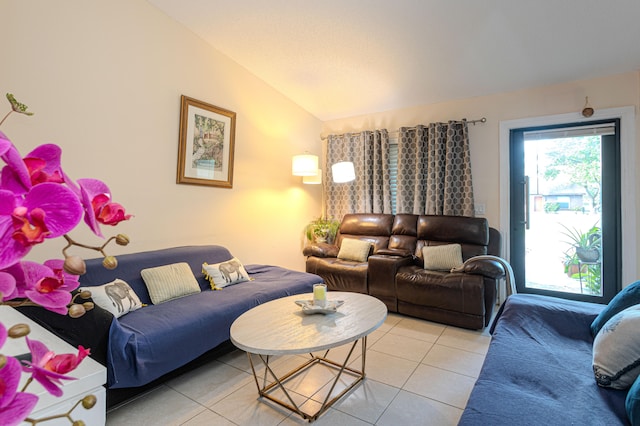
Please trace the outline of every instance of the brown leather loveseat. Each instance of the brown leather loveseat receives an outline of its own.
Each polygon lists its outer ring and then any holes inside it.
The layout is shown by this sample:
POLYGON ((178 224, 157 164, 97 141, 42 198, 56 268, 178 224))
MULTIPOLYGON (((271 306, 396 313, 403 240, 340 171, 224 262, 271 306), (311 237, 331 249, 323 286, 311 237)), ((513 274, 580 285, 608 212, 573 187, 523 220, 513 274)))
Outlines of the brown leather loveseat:
POLYGON ((353 291, 372 295, 382 300, 390 311, 470 329, 480 329, 488 325, 496 302, 497 283, 507 273, 501 263, 490 259, 467 260, 473 257, 486 254, 499 256, 501 240, 499 232, 489 227, 486 218, 398 214, 347 214, 343 218, 334 244, 318 243, 305 247, 303 254, 307 256, 306 271, 322 276, 330 291, 353 291), (432 270, 424 268, 423 248, 454 244, 460 245, 464 268, 460 273, 447 270, 432 270), (343 243, 347 238, 371 243, 367 259, 351 260, 338 257, 343 243))

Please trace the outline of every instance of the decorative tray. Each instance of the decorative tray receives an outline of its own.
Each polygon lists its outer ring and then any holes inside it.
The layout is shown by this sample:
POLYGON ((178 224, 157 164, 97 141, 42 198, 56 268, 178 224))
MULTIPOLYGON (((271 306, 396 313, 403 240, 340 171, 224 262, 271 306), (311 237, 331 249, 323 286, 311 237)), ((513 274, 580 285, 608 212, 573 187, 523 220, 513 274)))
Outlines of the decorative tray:
POLYGON ((294 302, 301 307, 304 314, 328 314, 337 312, 337 308, 338 308, 344 304, 344 301, 340 300, 331 301, 327 301, 325 306, 323 307, 316 305, 314 305, 313 300, 298 300, 294 302))

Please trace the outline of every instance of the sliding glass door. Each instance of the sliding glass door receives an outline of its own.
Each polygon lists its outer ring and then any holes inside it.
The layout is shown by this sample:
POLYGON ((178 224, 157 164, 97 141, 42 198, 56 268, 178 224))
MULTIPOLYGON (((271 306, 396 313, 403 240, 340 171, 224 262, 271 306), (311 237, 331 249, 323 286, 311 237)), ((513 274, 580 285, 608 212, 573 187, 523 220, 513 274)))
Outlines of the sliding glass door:
POLYGON ((545 294, 574 299, 605 303, 613 297, 620 287, 620 154, 618 132, 619 121, 609 121, 511 130, 510 142, 510 205, 511 227, 510 256, 519 292, 545 294))

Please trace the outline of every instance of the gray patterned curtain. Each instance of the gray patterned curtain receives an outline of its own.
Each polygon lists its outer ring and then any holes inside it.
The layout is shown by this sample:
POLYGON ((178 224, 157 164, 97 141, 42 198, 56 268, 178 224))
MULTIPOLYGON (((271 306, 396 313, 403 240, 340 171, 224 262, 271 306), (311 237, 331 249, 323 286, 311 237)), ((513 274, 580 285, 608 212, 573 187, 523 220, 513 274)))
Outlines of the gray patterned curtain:
POLYGON ((386 129, 351 134, 337 135, 329 135, 327 143, 327 155, 323 173, 326 178, 326 194, 325 198, 327 217, 334 218, 341 220, 345 213, 391 213, 391 197, 389 167, 389 137, 386 129), (353 182, 343 183, 334 183, 331 171, 331 165, 343 161, 353 161, 357 180, 353 182))
POLYGON ((413 128, 400 128, 398 138, 398 165, 396 207, 397 213, 474 216, 474 204, 467 123, 463 121, 451 121, 447 123, 433 123, 428 126, 417 126, 413 128))

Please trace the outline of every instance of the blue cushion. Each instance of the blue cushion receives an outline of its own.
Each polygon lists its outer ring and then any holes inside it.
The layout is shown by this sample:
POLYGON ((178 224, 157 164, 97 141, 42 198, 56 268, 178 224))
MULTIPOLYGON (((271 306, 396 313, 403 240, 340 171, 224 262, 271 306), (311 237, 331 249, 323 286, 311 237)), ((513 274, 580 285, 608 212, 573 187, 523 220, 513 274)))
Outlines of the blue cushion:
POLYGON ((632 425, 636 425, 640 424, 640 377, 635 380, 635 381, 628 393, 626 399, 626 409, 627 415, 629 420, 632 425))
POLYGON ((610 318, 629 307, 640 303, 640 281, 636 281, 626 287, 614 297, 603 311, 595 318, 590 327, 592 336, 596 336, 600 330, 610 318))

